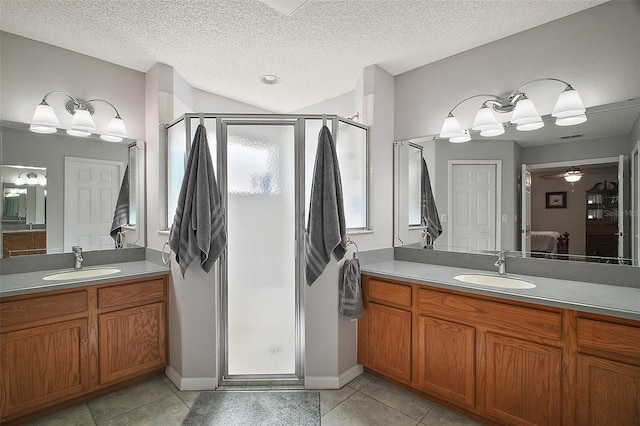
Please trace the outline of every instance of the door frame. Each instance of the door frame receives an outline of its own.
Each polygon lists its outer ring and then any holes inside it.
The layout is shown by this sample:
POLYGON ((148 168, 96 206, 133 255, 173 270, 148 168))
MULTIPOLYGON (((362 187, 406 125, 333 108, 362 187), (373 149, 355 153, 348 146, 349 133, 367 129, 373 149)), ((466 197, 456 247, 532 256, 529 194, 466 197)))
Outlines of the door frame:
POLYGON ((640 263, 640 215, 638 211, 640 210, 640 140, 638 140, 635 145, 631 153, 630 160, 631 195, 629 202, 629 211, 631 211, 631 228, 630 232, 631 236, 631 257, 637 267, 640 263))
MULTIPOLYGON (((294 216, 295 288, 295 336, 296 340, 295 357, 295 371, 293 375, 288 374, 228 375, 228 330, 227 311, 228 255, 226 249, 220 257, 218 271, 219 295, 219 333, 221 345, 218 345, 218 381, 219 386, 288 385, 299 386, 304 385, 304 287, 304 228, 304 146, 305 124, 304 118, 297 117, 292 119, 282 118, 259 118, 243 119, 239 117, 216 117, 217 149, 217 166, 223 211, 227 212, 229 204, 228 196, 227 159, 228 127, 235 125, 255 125, 292 126, 294 134, 294 210, 294 216)), ((225 214, 225 229, 228 229, 228 218, 225 214)))
POLYGON ((449 217, 447 221, 447 246, 452 247, 453 219, 453 166, 456 165, 493 165, 496 167, 495 188, 495 201, 496 205, 495 214, 495 251, 501 250, 502 244, 501 220, 502 214, 502 199, 501 195, 502 191, 502 160, 463 160, 456 159, 448 161, 448 204, 447 209, 449 217))
MULTIPOLYGON (((531 164, 522 163, 522 170, 526 169, 532 172, 544 169, 585 165, 602 164, 618 164, 618 174, 622 173, 624 155, 619 156, 594 158, 593 159, 573 160, 554 162, 531 164)), ((521 214, 526 208, 529 212, 531 211, 530 198, 522 198, 521 214), (524 204, 529 202, 528 207, 524 204)), ((524 236, 526 232, 526 224, 521 220, 521 234, 524 236)), ((521 241, 521 246, 520 248, 523 253, 525 252, 525 241, 523 237, 521 241)), ((620 206, 624 200, 620 197, 619 206, 620 206)), ((621 209, 619 209, 619 216, 621 213, 621 209)), ((530 185, 529 190, 531 190, 532 185, 530 185)), ((623 238, 621 235, 619 239, 623 238)))

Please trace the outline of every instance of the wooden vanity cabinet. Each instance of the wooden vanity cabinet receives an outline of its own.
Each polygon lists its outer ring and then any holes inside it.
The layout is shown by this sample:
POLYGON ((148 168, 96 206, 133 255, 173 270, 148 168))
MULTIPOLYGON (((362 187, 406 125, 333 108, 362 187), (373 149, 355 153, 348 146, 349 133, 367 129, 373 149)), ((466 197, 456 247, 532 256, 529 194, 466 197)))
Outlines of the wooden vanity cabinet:
POLYGON ((459 409, 463 413, 481 418, 489 424, 514 425, 614 425, 640 426, 640 322, 490 297, 363 275, 362 283, 365 302, 365 313, 359 324, 358 360, 369 372, 399 383, 423 396, 459 409), (400 288, 406 294, 413 295, 410 313, 413 326, 412 339, 411 354, 412 365, 410 381, 404 375, 401 381, 388 364, 381 366, 373 361, 368 352, 373 350, 379 353, 398 353, 396 341, 381 339, 369 329, 381 301, 371 301, 371 285, 390 289, 400 288))
POLYGON ((30 231, 26 232, 2 233, 3 241, 3 258, 18 256, 41 254, 46 254, 46 231, 30 231))
POLYGON ((166 329, 167 287, 168 275, 10 297, 0 299, 0 369, 1 375, 0 422, 21 423, 20 419, 44 412, 49 408, 70 401, 79 401, 119 383, 125 384, 139 377, 162 371, 167 361, 166 329))
POLYGON ((621 321, 613 322, 611 318, 604 319, 593 316, 582 316, 577 318, 577 343, 578 347, 577 364, 577 424, 592 425, 605 425, 636 426, 640 424, 640 327, 633 323, 621 321))
POLYGON ((412 286, 393 283, 366 277, 367 283, 364 287, 367 293, 365 297, 366 303, 364 315, 359 322, 359 334, 367 336, 364 350, 359 350, 359 354, 365 358, 358 360, 361 364, 366 365, 400 382, 408 384, 411 382, 412 322, 411 312, 412 286))

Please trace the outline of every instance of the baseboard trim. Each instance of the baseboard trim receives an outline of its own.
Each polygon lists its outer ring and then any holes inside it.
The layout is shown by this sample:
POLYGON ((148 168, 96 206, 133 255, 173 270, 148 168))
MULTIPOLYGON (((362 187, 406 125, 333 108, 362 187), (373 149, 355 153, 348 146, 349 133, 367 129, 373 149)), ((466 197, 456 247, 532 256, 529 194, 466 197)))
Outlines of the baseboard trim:
POLYGON ((359 376, 364 373, 364 369, 362 365, 358 364, 343 373, 339 377, 339 387, 341 388, 359 376))
POLYGON ((305 389, 339 389, 360 375, 364 372, 363 366, 358 364, 340 375, 341 376, 305 376, 305 389))
POLYGON ((168 366, 165 369, 165 374, 178 389, 182 391, 215 390, 218 385, 218 380, 216 377, 212 378, 182 378, 172 367, 168 366))

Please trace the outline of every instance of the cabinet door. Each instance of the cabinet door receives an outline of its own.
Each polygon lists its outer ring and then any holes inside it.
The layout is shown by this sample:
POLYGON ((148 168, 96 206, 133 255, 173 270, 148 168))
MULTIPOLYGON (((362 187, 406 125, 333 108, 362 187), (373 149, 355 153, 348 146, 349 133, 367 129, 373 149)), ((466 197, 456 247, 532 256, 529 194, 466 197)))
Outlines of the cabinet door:
POLYGON ((486 413, 511 425, 561 425, 561 353, 560 349, 487 333, 486 338, 486 413))
POLYGON ((475 367, 475 328, 424 316, 420 316, 418 322, 418 387, 422 390, 468 406, 473 406, 475 401, 475 367))
POLYGON ((99 342, 100 364, 100 377, 101 383, 115 381, 164 366, 166 362, 165 335, 165 312, 164 303, 156 303, 143 306, 108 313, 99 315, 99 342))
POLYGON ((597 425, 636 426, 640 423, 640 367, 590 356, 578 355, 577 374, 577 424, 593 426, 597 425))
POLYGON ((32 410, 81 393, 88 379, 86 356, 88 328, 87 319, 78 319, 54 324, 6 333, 0 335, 0 362, 2 374, 2 418, 32 410))
POLYGON ((379 305, 375 303, 369 303, 367 310, 368 330, 368 367, 397 380, 409 384, 411 380, 411 312, 379 305))

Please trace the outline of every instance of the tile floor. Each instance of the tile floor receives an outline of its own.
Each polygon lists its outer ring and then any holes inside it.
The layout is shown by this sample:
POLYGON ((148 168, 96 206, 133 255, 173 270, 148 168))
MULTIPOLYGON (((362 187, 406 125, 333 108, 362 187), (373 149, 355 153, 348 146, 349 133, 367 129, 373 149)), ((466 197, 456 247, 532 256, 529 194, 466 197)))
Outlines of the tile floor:
MULTIPOLYGON (((482 424, 459 415, 367 374, 363 374, 339 390, 320 390, 321 408, 321 422, 323 426, 341 425, 350 426, 362 425, 399 426, 408 425, 431 426, 440 425, 453 426, 482 424)), ((94 399, 32 422, 29 426, 115 425, 132 426, 175 426, 181 424, 199 393, 195 391, 179 391, 166 377, 162 376, 94 399)))

